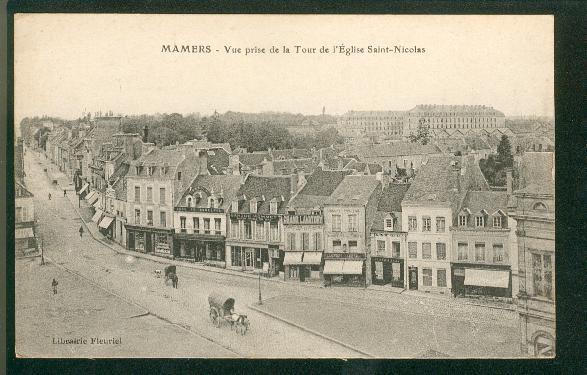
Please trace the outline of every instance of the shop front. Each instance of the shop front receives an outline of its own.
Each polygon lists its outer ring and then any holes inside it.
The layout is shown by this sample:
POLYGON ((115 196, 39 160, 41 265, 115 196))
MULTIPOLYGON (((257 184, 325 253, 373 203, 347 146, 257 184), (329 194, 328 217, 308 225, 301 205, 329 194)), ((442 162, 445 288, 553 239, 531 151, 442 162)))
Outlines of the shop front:
POLYGON ((365 258, 364 254, 356 253, 324 253, 324 265, 323 274, 326 284, 329 285, 362 286, 362 287, 366 286, 365 269, 365 258))
POLYGON ((195 262, 200 262, 209 265, 222 268, 226 268, 225 255, 225 237, 216 235, 174 233, 174 258, 195 262))
POLYGON ((279 256, 279 250, 274 249, 254 247, 238 246, 231 245, 229 246, 231 254, 230 255, 230 267, 234 269, 239 269, 243 271, 257 271, 259 272, 265 270, 265 272, 273 276, 279 271, 274 265, 272 268, 270 259, 273 260, 275 255, 279 256))
POLYGON ((381 257, 371 257, 371 263, 372 283, 375 285, 385 285, 389 284, 394 287, 404 288, 404 259, 381 257))
POLYGON ((126 224, 127 238, 127 248, 130 250, 151 254, 168 258, 174 258, 171 250, 173 247, 173 229, 149 228, 126 224))
POLYGON ((111 239, 113 238, 114 225, 113 224, 115 219, 114 216, 108 215, 110 214, 105 214, 100 220, 98 223, 98 228, 100 232, 101 233, 108 238, 111 239))
POLYGON ((482 265, 475 264, 452 264, 452 287, 454 296, 468 297, 475 296, 491 297, 508 298, 512 297, 511 273, 510 266, 482 265))

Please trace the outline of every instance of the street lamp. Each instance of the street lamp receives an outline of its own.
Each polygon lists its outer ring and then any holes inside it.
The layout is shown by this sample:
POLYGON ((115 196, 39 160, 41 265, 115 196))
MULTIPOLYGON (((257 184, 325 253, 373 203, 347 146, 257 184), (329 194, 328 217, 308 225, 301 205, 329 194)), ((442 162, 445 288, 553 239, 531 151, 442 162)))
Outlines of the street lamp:
POLYGON ((44 252, 43 241, 41 237, 40 241, 41 249, 41 265, 45 265, 44 256, 44 252))
MULTIPOLYGON (((262 305, 261 285, 261 268, 259 271, 258 288, 259 293, 258 296, 258 304, 261 305, 262 305)), ((261 259, 259 258, 257 259, 260 264, 261 260, 261 259)))

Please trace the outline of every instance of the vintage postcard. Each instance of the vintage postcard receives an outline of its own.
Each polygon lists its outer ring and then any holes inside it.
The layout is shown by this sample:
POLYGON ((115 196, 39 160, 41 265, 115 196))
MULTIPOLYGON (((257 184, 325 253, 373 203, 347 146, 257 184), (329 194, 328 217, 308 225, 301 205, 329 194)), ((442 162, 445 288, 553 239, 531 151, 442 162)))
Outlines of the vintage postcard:
POLYGON ((16 13, 14 19, 15 350, 17 358, 57 358, 163 357, 168 358, 521 358, 556 356, 555 278, 554 103, 554 20, 552 16, 274 15, 52 14, 16 13))

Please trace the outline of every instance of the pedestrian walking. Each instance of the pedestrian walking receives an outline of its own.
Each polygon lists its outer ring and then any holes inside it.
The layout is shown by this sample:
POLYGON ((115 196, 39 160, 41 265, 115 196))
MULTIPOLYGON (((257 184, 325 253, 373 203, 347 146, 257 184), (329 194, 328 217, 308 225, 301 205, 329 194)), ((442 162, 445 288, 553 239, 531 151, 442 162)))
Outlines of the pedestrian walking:
POLYGON ((51 193, 48 194, 48 199, 51 200, 51 193))
POLYGON ((66 189, 63 190, 64 196, 65 198, 66 195, 66 189))
POLYGON ((84 237, 83 236, 84 231, 83 226, 80 226, 79 230, 80 238, 84 237))
POLYGON ((178 285, 178 278, 176 274, 171 274, 170 276, 172 280, 172 287, 177 289, 178 285))
POLYGON ((57 294, 57 287, 58 283, 54 277, 52 283, 52 285, 51 283, 53 289, 53 293, 54 295, 57 294))

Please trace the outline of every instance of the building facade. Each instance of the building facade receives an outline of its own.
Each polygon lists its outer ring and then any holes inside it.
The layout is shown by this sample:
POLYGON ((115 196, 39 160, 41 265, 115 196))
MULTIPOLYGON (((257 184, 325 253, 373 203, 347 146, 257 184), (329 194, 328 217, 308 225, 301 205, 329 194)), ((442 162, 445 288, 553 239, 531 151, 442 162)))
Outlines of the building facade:
POLYGON ((338 120, 338 126, 352 132, 353 130, 357 133, 376 141, 384 139, 401 139, 403 131, 403 124, 406 111, 349 111, 338 120))

